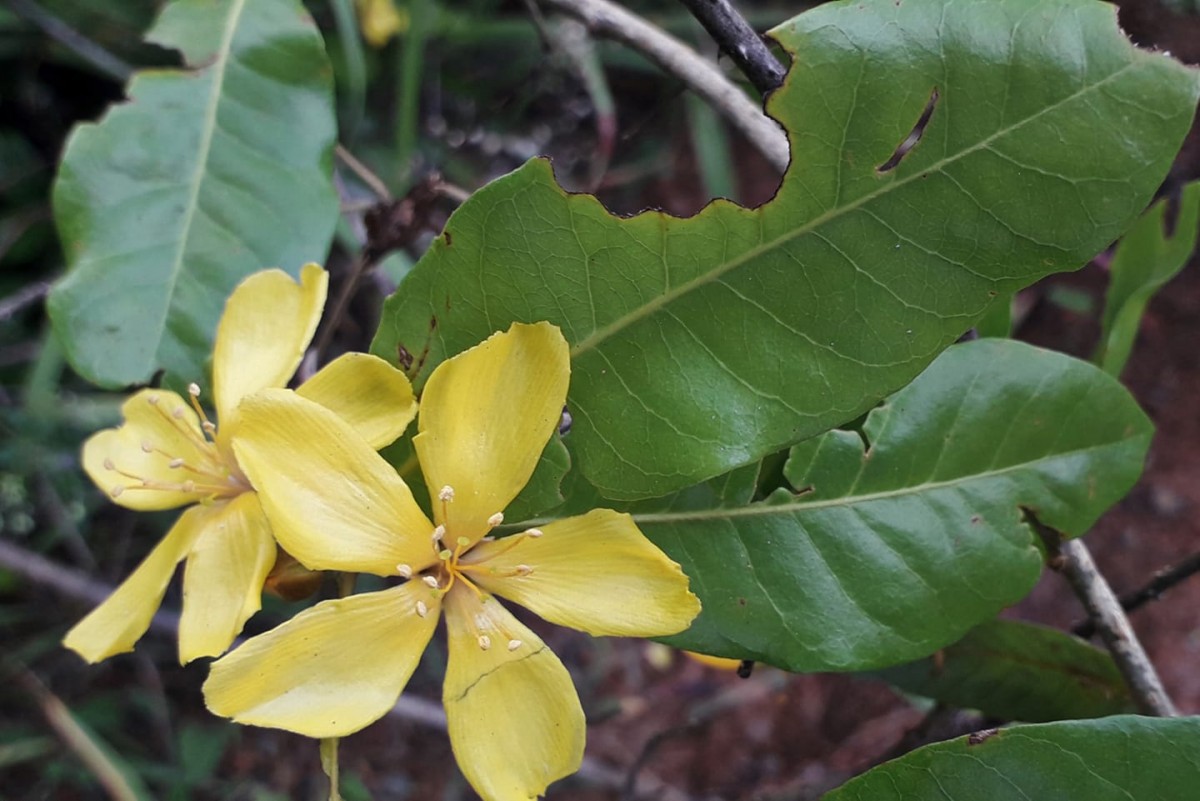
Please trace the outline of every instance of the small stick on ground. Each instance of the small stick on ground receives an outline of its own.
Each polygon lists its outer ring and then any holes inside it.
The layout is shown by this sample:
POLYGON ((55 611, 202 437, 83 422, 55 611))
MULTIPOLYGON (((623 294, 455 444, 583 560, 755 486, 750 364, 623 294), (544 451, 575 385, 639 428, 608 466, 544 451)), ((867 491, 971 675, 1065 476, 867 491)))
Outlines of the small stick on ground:
POLYGON ((1083 605, 1123 676, 1140 711, 1149 715, 1170 717, 1178 714, 1157 673, 1141 645, 1115 594, 1096 566, 1086 546, 1080 540, 1064 540, 1060 534, 1033 520, 1035 528, 1045 543, 1050 556, 1048 565, 1065 576, 1083 605))

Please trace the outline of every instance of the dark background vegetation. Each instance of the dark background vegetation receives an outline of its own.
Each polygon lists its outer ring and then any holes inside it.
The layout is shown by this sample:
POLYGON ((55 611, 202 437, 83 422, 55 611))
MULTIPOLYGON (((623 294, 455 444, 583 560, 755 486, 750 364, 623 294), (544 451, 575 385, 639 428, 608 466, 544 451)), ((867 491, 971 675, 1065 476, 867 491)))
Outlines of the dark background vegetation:
MULTIPOLYGON (((280 732, 240 728, 208 715, 200 698, 205 665, 179 667, 172 638, 152 631, 134 652, 91 668, 58 644, 63 633, 90 608, 88 594, 123 579, 174 517, 130 513, 107 502, 77 468, 78 445, 92 430, 116 423, 120 396, 98 391, 71 374, 50 334, 42 303, 46 288, 64 270, 48 199, 56 164, 70 128, 121 99, 125 69, 176 63, 173 54, 140 43, 159 3, 143 0, 83 4, 67 0, 2 0, 0 21, 0 547, 26 569, 0 571, 0 798, 93 800, 109 797, 100 764, 117 771, 112 781, 156 799, 323 799, 327 795, 314 743, 280 732), (77 32, 69 47, 46 34, 58 22, 77 32), (109 59, 79 56, 94 45, 109 59), (76 754, 93 750, 92 768, 76 754)), ((399 196, 435 169, 450 185, 469 191, 539 153, 552 155, 560 180, 571 189, 595 190, 613 211, 629 213, 651 205, 690 215, 716 194, 754 205, 770 198, 779 177, 703 105, 630 51, 604 42, 572 51, 553 17, 542 31, 557 43, 547 48, 524 3, 498 0, 410 0, 408 32, 379 50, 355 44, 355 30, 340 25, 349 2, 314 0, 308 5, 324 33, 338 74, 343 143, 399 196)), ((545 627, 542 632, 574 674, 591 722, 586 770, 551 790, 551 798, 619 799, 636 772, 651 798, 810 799, 863 769, 930 739, 959 733, 961 715, 902 697, 880 682, 838 675, 790 676, 760 666, 748 680, 701 665, 653 643, 599 640, 545 627)), ((1117 592, 1138 588, 1157 570, 1200 549, 1200 275, 1194 262, 1151 303, 1125 380, 1159 428, 1144 478, 1124 502, 1087 538, 1117 592)), ((422 717, 434 704, 391 717, 342 743, 344 792, 348 799, 470 798, 443 732, 422 717)), ((1022 294, 1017 336, 1085 358, 1094 348, 1106 277, 1104 256, 1077 273, 1054 277, 1022 294)), ((1135 613, 1134 623, 1181 711, 1200 714, 1200 578, 1135 613)), ((1120 23, 1134 41, 1200 64, 1200 16, 1185 3, 1132 0, 1120 3, 1120 23)), ((366 349, 376 307, 454 206, 451 198, 430 203, 428 227, 357 292, 349 317, 333 333, 337 349, 366 349)), ((348 218, 329 263, 337 291, 358 250, 355 226, 374 197, 352 171, 340 170, 348 218)), ((1059 576, 1050 573, 1013 615, 1068 628, 1083 612, 1059 576)), ((637 0, 628 4, 714 56, 716 50, 681 6, 667 0, 637 0)), ((1163 191, 1200 177, 1200 135, 1194 128, 1163 191)), ((760 31, 803 10, 797 3, 743 2, 741 8, 760 31)), ((443 655, 434 646, 410 686, 410 693, 437 701, 443 655)), ((291 611, 273 600, 247 630, 262 631, 291 611)), ((171 589, 163 608, 178 608, 178 588, 171 589)))

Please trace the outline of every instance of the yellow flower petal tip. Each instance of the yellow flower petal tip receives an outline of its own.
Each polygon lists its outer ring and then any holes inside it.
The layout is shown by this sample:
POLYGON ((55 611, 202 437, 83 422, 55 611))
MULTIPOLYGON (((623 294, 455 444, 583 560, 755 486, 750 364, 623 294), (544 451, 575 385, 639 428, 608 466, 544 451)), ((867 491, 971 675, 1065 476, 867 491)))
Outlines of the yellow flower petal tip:
POLYGON ((682 653, 691 660, 711 668, 723 671, 734 672, 741 666, 742 660, 737 659, 713 656, 684 650, 682 653))
POLYGON ((262 389, 284 386, 295 372, 314 334, 325 304, 328 285, 328 274, 317 264, 307 264, 301 270, 298 282, 282 270, 272 269, 255 273, 241 282, 228 299, 217 330, 213 358, 213 380, 216 412, 227 426, 232 424, 237 407, 242 399, 262 389))

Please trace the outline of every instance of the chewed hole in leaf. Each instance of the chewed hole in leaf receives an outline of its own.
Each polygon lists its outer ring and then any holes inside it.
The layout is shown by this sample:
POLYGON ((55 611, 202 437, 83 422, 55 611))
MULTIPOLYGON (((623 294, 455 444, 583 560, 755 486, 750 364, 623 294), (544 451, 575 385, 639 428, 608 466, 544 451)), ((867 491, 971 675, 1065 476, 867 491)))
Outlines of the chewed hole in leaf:
POLYGON ((925 107, 910 133, 901 142, 889 158, 876 169, 880 175, 892 171, 920 141, 928 124, 932 117, 940 96, 936 86, 932 91, 925 107))

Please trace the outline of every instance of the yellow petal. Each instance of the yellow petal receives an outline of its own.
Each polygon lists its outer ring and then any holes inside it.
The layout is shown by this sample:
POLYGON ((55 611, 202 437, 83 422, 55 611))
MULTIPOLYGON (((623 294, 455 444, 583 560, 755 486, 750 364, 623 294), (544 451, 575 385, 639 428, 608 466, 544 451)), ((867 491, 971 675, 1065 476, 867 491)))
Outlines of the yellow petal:
POLYGON ((718 670, 731 672, 736 671, 741 667, 743 660, 733 658, 719 657, 685 650, 681 652, 692 660, 704 665, 718 670))
POLYGON ((575 772, 582 761, 586 721, 568 672, 548 647, 489 595, 481 598, 461 583, 452 588, 445 599, 449 653, 443 697, 452 746, 461 771, 484 801, 529 801, 541 795, 551 782, 575 772))
POLYGON ((270 527, 255 492, 247 492, 229 502, 214 506, 204 532, 189 554, 184 574, 182 611, 179 633, 179 654, 181 665, 200 657, 220 655, 227 650, 246 622, 260 608, 263 583, 275 560, 276 546, 270 527))
POLYGON ((391 589, 320 603, 271 631, 251 639, 213 664, 203 689, 209 710, 244 724, 279 728, 315 738, 339 737, 355 732, 384 715, 394 704, 416 666, 435 628, 440 608, 436 593, 417 580, 391 589))
POLYGON ((419 432, 413 442, 434 503, 435 521, 446 524, 452 542, 463 536, 474 542, 488 532, 488 517, 503 511, 525 485, 538 462, 542 450, 559 423, 569 380, 569 349, 558 328, 548 323, 513 324, 508 332, 495 334, 483 343, 456 356, 436 367, 420 396, 419 432), (444 486, 454 489, 454 500, 446 507, 447 521, 437 497, 444 486))
POLYGON ((677 565, 641 533, 629 515, 601 509, 545 525, 539 538, 526 535, 481 543, 464 556, 462 561, 473 566, 469 574, 480 586, 525 606, 547 620, 598 636, 664 636, 685 630, 700 611, 700 602, 688 589, 688 579, 677 565))
POLYGON ((220 477, 228 474, 215 448, 204 439, 199 419, 184 399, 171 391, 147 389, 134 394, 121 407, 126 422, 118 428, 100 431, 85 442, 82 452, 82 465, 93 481, 119 505, 138 510, 158 510, 172 508, 214 495, 211 487, 215 484, 230 492, 237 490, 220 477), (199 487, 187 492, 181 488, 189 479, 199 487), (183 460, 183 466, 171 467, 175 460, 183 460))
POLYGON ((400 436, 416 414, 417 404, 410 382, 403 373, 376 356, 359 353, 347 353, 327 365, 297 389, 298 394, 335 412, 352 427, 377 450, 391 443, 400 436))
POLYGON ((209 520, 209 508, 198 506, 185 511, 163 539, 124 582, 103 602, 68 632, 63 641, 64 646, 76 652, 89 662, 95 663, 117 654, 132 650, 137 641, 147 629, 160 603, 178 562, 186 556, 198 537, 202 536, 209 520))
POLYGON ((381 48, 397 34, 406 31, 410 25, 406 10, 402 13, 396 6, 393 0, 357 0, 360 24, 363 36, 369 45, 375 48, 381 48))
POLYGON ((299 284, 283 271, 275 269, 258 272, 243 280, 229 298, 218 326, 213 357, 213 382, 218 421, 222 428, 232 423, 236 407, 243 398, 261 389, 284 386, 296 370, 315 331, 325 303, 328 279, 325 271, 314 263, 302 267, 299 284))
POLYGON ((430 537, 434 527, 412 498, 411 492, 395 472, 347 423, 329 410, 286 390, 265 390, 245 399, 240 410, 241 421, 233 444, 239 463, 257 490, 278 542, 307 568, 398 575, 397 565, 406 563, 416 572, 437 561, 430 537))

